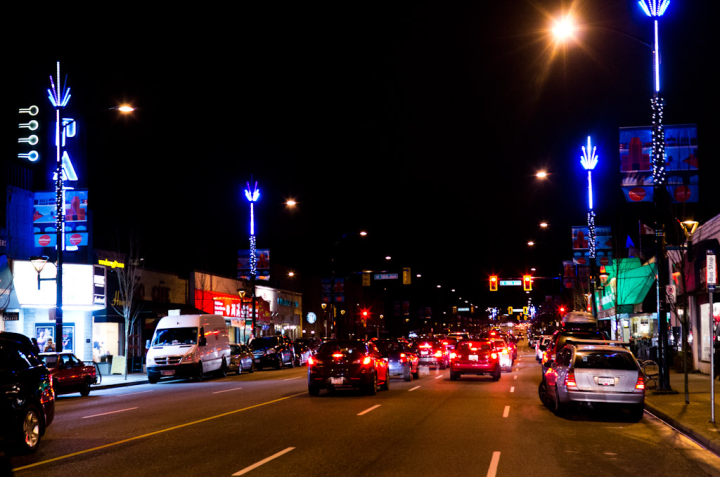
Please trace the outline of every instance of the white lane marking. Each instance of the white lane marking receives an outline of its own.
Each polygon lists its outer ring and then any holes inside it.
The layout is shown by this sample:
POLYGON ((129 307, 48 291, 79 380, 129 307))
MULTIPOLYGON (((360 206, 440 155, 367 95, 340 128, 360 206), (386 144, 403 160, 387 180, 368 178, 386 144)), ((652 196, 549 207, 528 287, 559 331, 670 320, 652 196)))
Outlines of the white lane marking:
POLYGON ((444 377, 443 375, 438 375, 440 376, 435 377, 435 379, 440 379, 444 377))
POLYGON ((239 388, 236 388, 224 390, 213 392, 213 394, 223 393, 225 392, 234 391, 242 389, 243 388, 237 387, 239 388))
POLYGON ((510 408, 510 406, 505 406, 503 414, 504 419, 505 418, 509 416, 510 408))
POLYGON ((501 452, 496 450, 493 454, 491 461, 490 466, 488 470, 487 477, 494 477, 496 476, 501 452))
POLYGON ((511 387, 510 390, 511 393, 514 393, 515 387, 511 387))
POLYGON ((517 374, 516 376, 515 374, 513 379, 517 379, 517 374))
POLYGON ((356 415, 361 416, 370 412, 377 408, 378 408, 382 405, 375 405, 356 415))
POLYGON ((121 394, 113 395, 113 396, 117 397, 122 396, 126 396, 138 394, 149 393, 154 391, 148 390, 150 391, 142 391, 138 392, 121 394))
POLYGON ((129 408, 116 411, 114 411, 98 414, 88 416, 84 416, 83 419, 101 416, 111 414, 123 412, 136 409, 139 407, 132 407, 134 408, 129 408))
POLYGON ((294 447, 289 447, 267 458, 260 461, 237 472, 231 475, 236 476, 243 475, 255 469, 256 468, 261 466, 268 462, 277 458, 295 449, 294 447))
POLYGON ((287 378, 283 380, 287 380, 285 381, 289 380, 299 379, 302 377, 295 377, 291 378, 287 378))
POLYGON ((414 391, 415 390, 421 387, 419 386, 415 386, 417 387, 414 387, 408 390, 408 392, 414 391))

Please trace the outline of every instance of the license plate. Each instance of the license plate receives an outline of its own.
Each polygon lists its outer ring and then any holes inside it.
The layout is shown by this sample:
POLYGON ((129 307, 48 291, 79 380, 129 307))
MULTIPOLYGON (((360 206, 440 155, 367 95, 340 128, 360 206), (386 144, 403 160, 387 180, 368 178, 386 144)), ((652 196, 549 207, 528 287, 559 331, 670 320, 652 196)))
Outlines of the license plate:
POLYGON ((608 386, 614 386, 615 382, 614 378, 613 378, 602 377, 598 378, 598 383, 599 385, 608 386))
POLYGON ((472 361, 478 361, 478 355, 469 355, 469 360, 472 361))
POLYGON ((421 351, 421 355, 427 355, 428 353, 428 351, 421 351))
POLYGON ((173 376, 175 373, 175 371, 173 370, 162 370, 161 373, 162 376, 173 376))
POLYGON ((337 378, 332 378, 331 376, 330 380, 330 384, 333 385, 343 385, 344 381, 345 380, 341 377, 337 378))
POLYGON ((257 358, 255 359, 254 360, 255 363, 260 363, 261 361, 261 359, 257 358))

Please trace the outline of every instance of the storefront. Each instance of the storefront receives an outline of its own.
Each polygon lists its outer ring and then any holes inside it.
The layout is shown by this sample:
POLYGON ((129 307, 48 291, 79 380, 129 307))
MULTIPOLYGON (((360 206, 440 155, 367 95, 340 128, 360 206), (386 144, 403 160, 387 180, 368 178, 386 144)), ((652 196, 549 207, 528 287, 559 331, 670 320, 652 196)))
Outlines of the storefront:
POLYGON ((49 261, 39 274, 42 281, 38 281, 38 273, 29 261, 12 260, 10 264, 13 280, 13 286, 9 293, 9 302, 3 323, 5 331, 20 333, 37 339, 41 351, 46 349, 49 343, 56 343, 61 339, 63 350, 72 351, 82 360, 89 361, 93 358, 92 338, 93 334, 93 311, 105 309, 105 276, 104 269, 93 265, 75 264, 63 264, 63 317, 62 336, 56 336, 55 315, 55 307, 57 296, 56 279, 56 266, 49 261))

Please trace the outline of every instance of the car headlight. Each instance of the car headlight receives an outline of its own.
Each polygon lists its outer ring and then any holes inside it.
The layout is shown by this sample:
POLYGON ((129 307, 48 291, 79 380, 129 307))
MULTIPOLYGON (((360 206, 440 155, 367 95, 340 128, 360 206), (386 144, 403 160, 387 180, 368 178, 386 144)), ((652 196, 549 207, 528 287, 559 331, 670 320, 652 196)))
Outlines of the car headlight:
POLYGON ((182 357, 181 363, 182 362, 190 362, 194 361, 195 357, 195 353, 193 352, 191 352, 182 357))

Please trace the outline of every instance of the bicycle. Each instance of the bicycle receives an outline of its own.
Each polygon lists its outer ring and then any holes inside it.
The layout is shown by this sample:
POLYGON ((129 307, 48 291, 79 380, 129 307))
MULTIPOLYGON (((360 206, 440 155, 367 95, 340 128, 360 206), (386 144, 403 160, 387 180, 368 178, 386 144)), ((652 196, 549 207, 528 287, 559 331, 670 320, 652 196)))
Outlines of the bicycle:
POLYGON ((659 385, 659 365, 654 361, 649 359, 642 361, 638 361, 644 378, 645 389, 656 389, 659 385))

